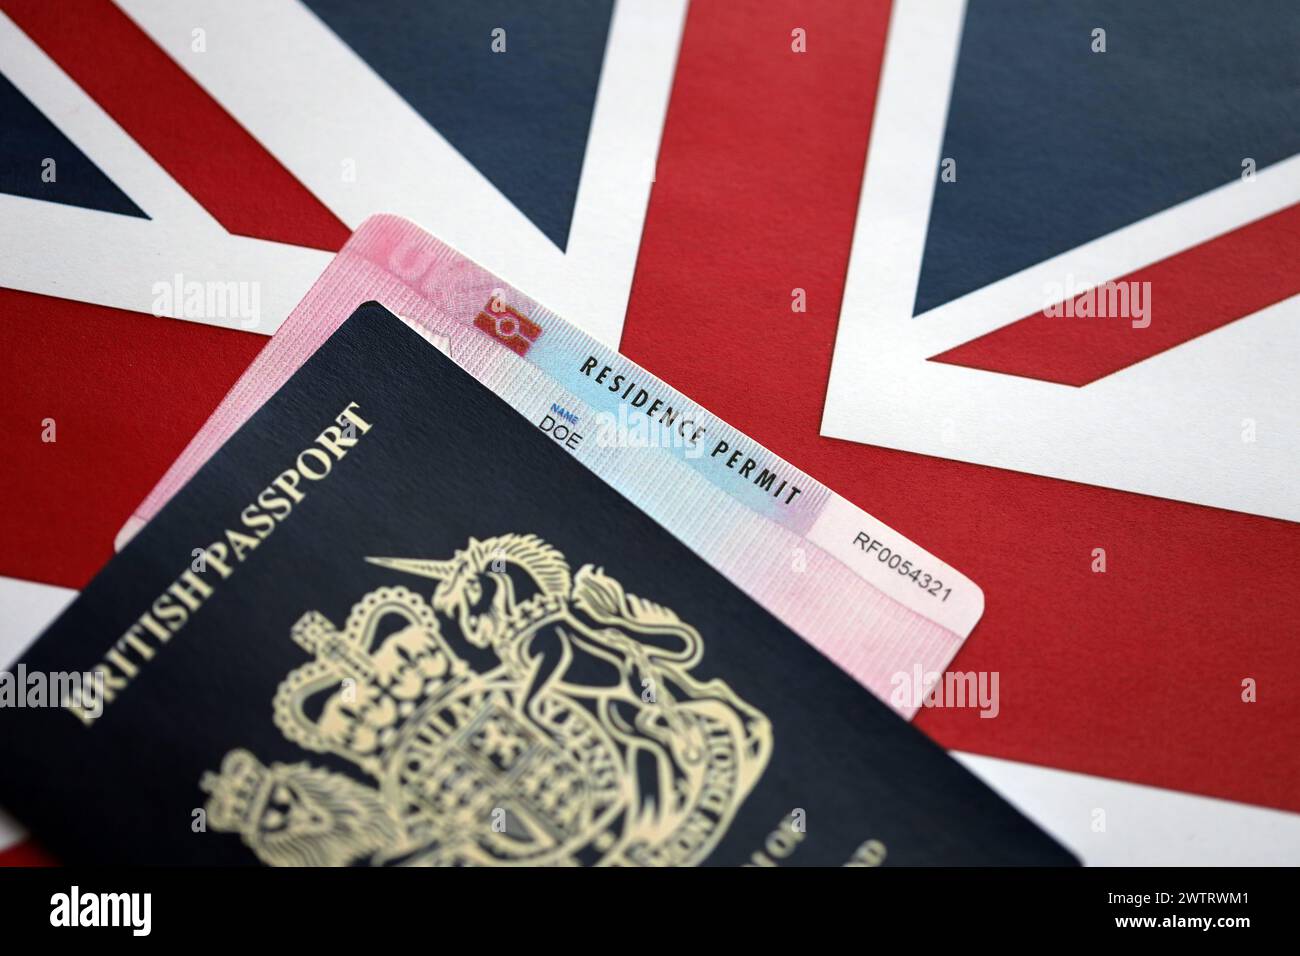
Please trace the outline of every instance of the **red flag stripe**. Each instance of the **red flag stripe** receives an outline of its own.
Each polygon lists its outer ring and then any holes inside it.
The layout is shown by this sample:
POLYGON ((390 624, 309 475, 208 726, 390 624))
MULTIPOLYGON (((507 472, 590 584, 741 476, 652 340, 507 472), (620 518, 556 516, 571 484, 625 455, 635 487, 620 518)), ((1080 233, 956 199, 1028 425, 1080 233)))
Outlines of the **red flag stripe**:
POLYGON ((112 555, 112 544, 118 530, 266 341, 263 336, 0 288, 0 342, 8 397, 0 421, 0 445, 6 450, 0 470, 0 492, 10 505, 0 510, 0 574, 81 589, 112 555), (45 441, 46 421, 52 421, 54 442, 45 441))
POLYGON ((32 840, 24 839, 0 851, 0 867, 46 867, 59 865, 57 861, 32 840))
MULTIPOLYGON (((1136 328, 1128 317, 1082 318, 1072 304, 1069 316, 1036 313, 931 358, 935 361, 1081 387, 1299 293, 1300 273, 1292 265, 1300 259, 1300 205, 1292 206, 1116 280, 1118 287, 1148 282, 1143 298, 1151 324, 1136 328)), ((1077 305, 1083 295, 1071 299, 1077 305)))

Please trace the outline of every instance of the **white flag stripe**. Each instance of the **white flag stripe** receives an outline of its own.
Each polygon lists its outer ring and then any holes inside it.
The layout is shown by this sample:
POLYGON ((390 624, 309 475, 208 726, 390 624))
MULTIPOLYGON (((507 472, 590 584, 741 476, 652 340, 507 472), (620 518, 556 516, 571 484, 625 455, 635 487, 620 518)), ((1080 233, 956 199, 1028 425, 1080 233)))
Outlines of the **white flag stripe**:
POLYGON ((973 754, 954 752, 953 756, 1091 866, 1180 866, 1293 865, 1300 857, 1300 814, 973 754))
POLYGON ((5 623, 0 632, 0 669, 9 669, 43 631, 71 602, 78 594, 75 590, 18 579, 0 576, 0 619, 5 623))

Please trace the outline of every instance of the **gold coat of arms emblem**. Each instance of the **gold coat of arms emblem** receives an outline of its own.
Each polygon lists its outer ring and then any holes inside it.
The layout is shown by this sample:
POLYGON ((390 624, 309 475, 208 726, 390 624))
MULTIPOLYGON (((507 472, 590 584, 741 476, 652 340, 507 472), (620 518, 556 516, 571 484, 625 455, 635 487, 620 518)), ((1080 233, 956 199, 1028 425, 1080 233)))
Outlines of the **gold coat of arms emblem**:
POLYGON ((773 740, 770 722, 720 680, 699 681, 691 673, 706 651, 700 633, 669 609, 626 592, 619 582, 590 564, 573 574, 562 553, 535 536, 511 534, 469 543, 447 560, 368 557, 372 564, 436 582, 428 598, 404 586, 380 587, 356 603, 341 629, 316 610, 304 614, 292 628, 292 639, 314 657, 281 682, 273 702, 274 722, 288 739, 307 751, 341 758, 340 769, 303 763, 265 765, 246 749, 235 749, 201 783, 210 827, 237 833, 262 862, 272 865, 692 865, 708 857, 768 764, 773 740))

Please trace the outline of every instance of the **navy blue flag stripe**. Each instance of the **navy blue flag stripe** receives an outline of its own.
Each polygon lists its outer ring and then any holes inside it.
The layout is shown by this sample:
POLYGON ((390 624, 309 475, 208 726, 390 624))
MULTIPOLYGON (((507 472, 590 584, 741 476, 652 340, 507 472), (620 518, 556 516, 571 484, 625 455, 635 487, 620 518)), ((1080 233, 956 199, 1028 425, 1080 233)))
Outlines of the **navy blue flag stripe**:
POLYGON ((1212 0, 1189 0, 1176 4, 1143 0, 1096 0, 1072 3, 973 1, 967 10, 941 156, 956 160, 956 182, 937 181, 914 312, 923 312, 1240 177, 1247 157, 1260 169, 1300 152, 1300 7, 1294 0, 1257 0, 1246 7, 1212 0), (1093 52, 1095 28, 1105 30, 1106 52, 1093 52))
POLYGON ((514 0, 477 0, 472 5, 454 0, 396 0, 383 4, 358 4, 344 0, 306 0, 307 6, 562 250, 567 243, 612 13, 612 0, 574 0, 544 4, 514 0), (494 31, 503 29, 504 52, 493 52, 494 31))
POLYGON ((4 75, 0 72, 0 193, 48 201, 102 211, 145 218, 150 218, 116 185, 4 75))

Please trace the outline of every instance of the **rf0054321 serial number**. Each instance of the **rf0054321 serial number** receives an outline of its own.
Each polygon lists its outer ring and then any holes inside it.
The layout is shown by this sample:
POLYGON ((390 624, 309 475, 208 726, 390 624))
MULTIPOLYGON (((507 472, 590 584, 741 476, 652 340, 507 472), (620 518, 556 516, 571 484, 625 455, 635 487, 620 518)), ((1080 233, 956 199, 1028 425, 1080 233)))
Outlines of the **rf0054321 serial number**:
POLYGON ((866 554, 875 557, 880 563, 897 572, 900 576, 909 578, 920 588, 928 594, 939 598, 942 603, 951 595, 951 587, 946 587, 942 581, 878 539, 871 536, 865 532, 858 532, 853 543, 866 554))

